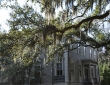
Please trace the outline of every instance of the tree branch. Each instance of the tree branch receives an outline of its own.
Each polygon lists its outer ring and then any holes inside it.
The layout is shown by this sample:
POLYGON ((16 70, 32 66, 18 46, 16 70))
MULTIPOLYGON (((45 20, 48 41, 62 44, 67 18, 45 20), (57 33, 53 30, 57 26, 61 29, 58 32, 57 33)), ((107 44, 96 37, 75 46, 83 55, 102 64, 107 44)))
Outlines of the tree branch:
POLYGON ((86 18, 87 19, 84 19, 77 24, 78 25, 74 25, 67 27, 66 27, 62 30, 56 30, 59 32, 63 33, 68 30, 74 28, 74 29, 78 29, 81 25, 82 24, 85 22, 88 22, 92 20, 93 21, 95 19, 102 19, 108 16, 110 11, 109 9, 107 12, 101 15, 98 15, 86 18))

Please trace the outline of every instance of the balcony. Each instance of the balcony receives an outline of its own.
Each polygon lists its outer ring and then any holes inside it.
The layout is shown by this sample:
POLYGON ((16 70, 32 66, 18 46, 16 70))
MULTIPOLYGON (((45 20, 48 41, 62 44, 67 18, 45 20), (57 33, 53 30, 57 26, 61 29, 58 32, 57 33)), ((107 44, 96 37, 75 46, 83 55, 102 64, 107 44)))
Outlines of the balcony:
POLYGON ((54 76, 54 82, 65 82, 65 76, 63 75, 57 75, 59 76, 54 76))

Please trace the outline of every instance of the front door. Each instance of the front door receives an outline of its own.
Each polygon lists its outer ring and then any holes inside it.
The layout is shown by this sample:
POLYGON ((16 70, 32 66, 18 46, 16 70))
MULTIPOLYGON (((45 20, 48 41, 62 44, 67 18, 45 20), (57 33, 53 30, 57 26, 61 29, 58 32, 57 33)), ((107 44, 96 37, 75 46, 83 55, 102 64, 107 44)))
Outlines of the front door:
POLYGON ((88 68, 85 68, 85 81, 88 81, 89 77, 89 72, 88 68))

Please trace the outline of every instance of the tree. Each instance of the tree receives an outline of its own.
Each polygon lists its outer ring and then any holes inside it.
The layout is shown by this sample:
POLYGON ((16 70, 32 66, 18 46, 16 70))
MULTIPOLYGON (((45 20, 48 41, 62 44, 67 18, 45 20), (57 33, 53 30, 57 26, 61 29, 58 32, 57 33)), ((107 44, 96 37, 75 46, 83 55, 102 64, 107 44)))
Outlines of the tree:
MULTIPOLYGON (((38 3, 39 3, 42 8, 42 11, 46 13, 44 14, 47 14, 49 19, 50 24, 54 24, 51 22, 52 18, 50 21, 51 15, 52 17, 54 13, 55 15, 55 10, 57 10, 57 8, 62 7, 62 8, 59 20, 60 22, 58 23, 62 24, 62 21, 66 21, 63 23, 63 27, 61 26, 59 30, 58 28, 60 27, 56 27, 57 31, 55 32, 59 32, 63 35, 66 31, 71 30, 77 30, 77 29, 82 33, 84 37, 84 33, 82 32, 86 32, 90 29, 95 29, 93 28, 97 25, 99 29, 100 28, 102 27, 98 26, 99 25, 101 25, 97 22, 102 22, 102 24, 106 21, 108 21, 108 18, 106 18, 109 14, 109 10, 107 11, 105 11, 106 8, 109 3, 109 1, 107 0, 88 0, 90 1, 86 0, 73 0, 75 1, 71 0, 47 0, 49 1, 44 0, 38 1, 40 0, 32 0, 33 2, 38 3), (80 30, 83 28, 84 31, 80 30), (67 23, 72 23, 68 25, 67 23), (92 8, 95 7, 94 9, 92 8), (74 15, 75 14, 77 15, 74 15)), ((85 41, 93 43, 93 47, 97 48, 107 45, 109 42, 109 40, 105 40, 107 41, 105 42, 98 43, 94 38, 94 40, 90 38, 88 39, 89 38, 85 39, 84 39, 84 43, 85 41)), ((78 37, 80 33, 77 33, 77 35, 78 37)), ((81 39, 82 40, 83 42, 83 39, 81 39)), ((55 24, 54 26, 56 26, 55 24)), ((73 34, 74 36, 74 33, 73 34)))
MULTIPOLYGON (((1 66, 4 66, 1 68, 5 68, 6 69, 3 74, 3 78, 7 78, 7 76, 8 76, 10 80, 9 81, 14 85, 24 84, 25 80, 27 74, 29 78, 34 77, 34 74, 36 72, 39 70, 43 70, 41 68, 36 70, 35 71, 35 72, 32 72, 31 69, 32 68, 39 63, 41 62, 36 62, 36 57, 37 57, 41 54, 42 50, 41 48, 40 50, 40 47, 41 45, 36 44, 36 46, 33 46, 33 44, 34 43, 30 43, 30 39, 31 41, 32 42, 33 38, 32 36, 29 36, 29 33, 32 34, 32 30, 27 29, 23 31, 14 30, 10 30, 10 32, 9 33, 1 34, 0 39, 1 39, 0 44, 0 58, 1 66), (25 72, 26 70, 27 72, 27 73, 25 72)), ((33 81, 37 83, 39 82, 37 81, 33 81)), ((35 77, 37 79, 40 77, 35 77)))
MULTIPOLYGON (((26 76, 27 75, 29 80, 32 76, 33 77, 36 79, 33 81, 29 83, 31 83, 35 82, 38 83, 38 80, 39 76, 37 79, 36 74, 34 77, 35 72, 37 72, 39 70, 43 70, 41 69, 37 69, 37 71, 33 72, 31 71, 31 67, 32 68, 40 62, 36 62, 36 58, 43 52, 43 45, 42 36, 44 36, 40 33, 42 33, 42 27, 44 23, 43 19, 40 15, 35 12, 32 11, 34 10, 30 7, 26 5, 24 8, 22 8, 19 6, 15 6, 14 10, 13 8, 13 13, 11 14, 11 18, 9 22, 11 28, 9 32, 10 33, 2 33, 0 37, 1 41, 0 42, 0 52, 1 59, 3 62, 3 64, 1 65, 5 65, 4 61, 3 61, 4 57, 6 61, 7 59, 10 63, 6 64, 8 65, 8 70, 5 70, 3 74, 3 76, 4 78, 8 76, 10 77, 10 80, 8 81, 12 82, 13 85, 22 84, 20 83, 24 84, 26 76), (33 22, 36 17, 37 19, 35 23, 32 23, 33 22), (26 22, 22 22, 21 18, 25 21, 26 22), (25 8, 27 8, 27 11, 24 11, 25 8), (33 19, 31 19, 29 18, 33 16, 33 19), (25 71, 27 71, 27 74, 26 73, 25 71), (29 14, 32 13, 32 15, 29 14), (27 24, 29 24, 30 22, 30 25, 27 24), (15 14, 17 15, 14 15, 15 14), (36 29, 37 28, 39 29, 36 29)), ((16 5, 18 5, 17 3, 16 5)), ((12 7, 14 7, 13 5, 12 7)))
MULTIPOLYGON (((13 15, 14 18, 16 19, 12 24, 10 20, 11 25, 13 24, 14 27, 18 29, 20 28, 16 26, 18 23, 22 23, 22 28, 25 28, 26 23, 28 23, 27 21, 31 21, 29 23, 31 24, 38 25, 38 24, 42 25, 38 27, 43 28, 44 28, 43 33, 44 43, 47 35, 54 35, 54 38, 61 39, 61 38, 66 37, 67 37, 68 40, 73 40, 73 41, 73 43, 81 43, 82 45, 89 46, 85 43, 88 42, 92 43, 91 44, 90 46, 94 48, 97 48, 105 46, 110 42, 108 38, 104 33, 100 33, 100 35, 95 35, 96 37, 101 39, 100 42, 96 40, 97 39, 89 36, 86 36, 86 33, 91 30, 103 28, 100 25, 101 21, 103 26, 104 22, 104 21, 108 21, 109 18, 105 18, 109 15, 109 10, 105 12, 106 11, 104 11, 109 2, 108 0, 107 1, 103 0, 102 1, 100 0, 93 1, 93 0, 88 1, 84 0, 74 0, 76 1, 70 0, 63 0, 57 1, 52 0, 48 1, 44 0, 38 1, 40 0, 31 0, 33 1, 37 1, 34 3, 39 3, 41 7, 42 11, 47 13, 48 17, 52 17, 49 14, 53 15, 55 11, 56 7, 62 7, 62 9, 58 17, 52 19, 52 18, 48 21, 44 20, 43 21, 43 16, 40 23, 37 23, 36 19, 34 18, 33 20, 32 16, 37 16, 33 14, 33 15, 29 17, 26 14, 24 17, 17 19, 15 18, 16 16, 13 15), (80 39, 79 41, 75 40, 75 37, 79 37, 80 39), (76 35, 73 39, 72 35, 76 35), (104 43, 104 39, 105 37, 105 41, 104 43), (65 5, 61 5, 64 4, 65 2, 65 5), (103 39, 100 38, 102 38, 103 36, 103 39), (94 10, 93 8, 94 6, 94 10), (98 23, 99 21, 100 23, 98 23), (16 21, 17 20, 17 23, 16 21), (49 22, 49 25, 48 23, 49 22)), ((17 12, 19 16, 19 11, 17 12)), ((30 11, 33 12, 34 12, 34 10, 30 11)), ((12 5, 12 7, 10 6, 12 9, 13 7, 12 5)), ((56 39, 54 39, 55 42, 56 39)), ((94 32, 96 32, 95 30, 94 32)), ((23 11, 22 12, 23 14, 23 11)))
MULTIPOLYGON (((110 33, 106 34, 103 31, 99 32, 100 29, 104 27, 100 26, 100 23, 104 24, 104 22, 109 20, 110 19, 106 17, 109 15, 109 9, 108 11, 104 11, 109 1, 110 0, 88 0, 73 0, 62 0, 33 0, 31 1, 36 1, 35 4, 36 6, 36 3, 40 4, 42 13, 43 12, 45 12, 46 16, 44 17, 36 12, 33 8, 26 5, 23 8, 18 5, 17 3, 14 5, 8 6, 12 9, 12 13, 10 14, 11 18, 8 22, 10 26, 11 30, 10 29, 9 36, 11 33, 13 44, 13 58, 17 57, 16 56, 20 57, 20 61, 19 63, 20 65, 21 60, 26 67, 27 67, 34 62, 34 58, 38 57, 41 52, 43 52, 47 55, 49 56, 47 63, 54 59, 55 54, 62 55, 63 51, 68 48, 68 47, 70 44, 79 43, 82 45, 86 46, 90 46, 94 48, 99 48, 105 46, 106 48, 110 47, 107 45, 110 43, 109 34, 110 33), (57 17, 54 17, 55 11, 58 7, 62 7, 62 9, 57 17), (95 36, 89 36, 90 33, 95 36), (63 44, 62 45, 62 40, 65 39, 63 42, 63 44), (16 42, 15 43, 13 39, 15 39, 16 42), (65 3, 65 7, 64 5, 61 5, 65 3), (90 44, 88 45, 87 43, 89 42, 90 44), (16 33, 16 38, 15 36, 16 33), (17 47, 20 46, 19 48, 17 47), (19 51, 17 50, 20 49, 19 51)), ((72 48, 74 49, 69 49, 72 50, 77 48, 72 48)), ((16 73, 17 73, 17 71, 13 71, 16 73)))
POLYGON ((106 62, 102 62, 104 63, 100 65, 100 68, 101 72, 100 70, 101 74, 100 72, 101 76, 101 84, 104 85, 109 85, 110 83, 109 79, 110 81, 110 69, 107 64, 106 62))

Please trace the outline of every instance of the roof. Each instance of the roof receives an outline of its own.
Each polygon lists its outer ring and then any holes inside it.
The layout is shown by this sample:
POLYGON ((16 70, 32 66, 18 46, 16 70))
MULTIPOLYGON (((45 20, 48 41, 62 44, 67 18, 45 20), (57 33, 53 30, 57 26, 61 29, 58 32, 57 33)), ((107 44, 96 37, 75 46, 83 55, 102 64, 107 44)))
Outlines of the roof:
POLYGON ((85 62, 89 62, 97 64, 99 63, 95 60, 91 59, 84 59, 80 61, 85 62))

